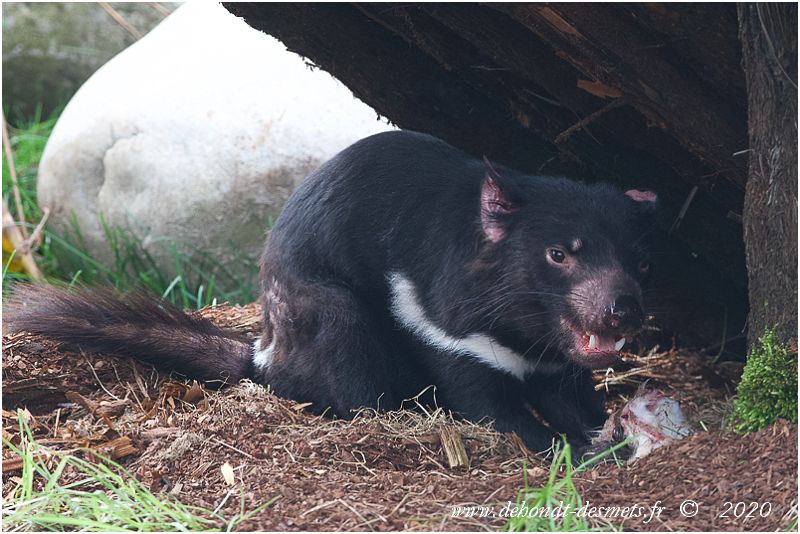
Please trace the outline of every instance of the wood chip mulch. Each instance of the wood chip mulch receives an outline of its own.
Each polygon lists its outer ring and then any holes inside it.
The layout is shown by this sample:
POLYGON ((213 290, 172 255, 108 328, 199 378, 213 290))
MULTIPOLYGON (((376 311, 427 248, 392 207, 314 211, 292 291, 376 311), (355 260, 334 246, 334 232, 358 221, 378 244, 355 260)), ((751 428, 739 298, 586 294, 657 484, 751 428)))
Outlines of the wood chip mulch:
MULTIPOLYGON (((273 501, 264 511, 238 526, 243 530, 497 530, 505 524, 505 518, 453 517, 453 507, 514 502, 523 485, 523 465, 530 486, 542 485, 548 476, 549 459, 529 453, 515 436, 497 434, 488 426, 459 421, 440 411, 407 410, 388 413, 361 412, 353 421, 336 421, 305 414, 304 405, 275 397, 266 389, 247 382, 218 392, 118 357, 68 353, 49 341, 23 333, 3 336, 3 435, 14 443, 20 440, 14 409, 25 408, 38 442, 51 450, 74 451, 87 446, 117 460, 155 491, 183 501, 234 516, 243 502, 246 510, 273 501), (233 468, 234 485, 225 482, 225 465, 233 468)), ((742 366, 713 364, 704 356, 679 350, 639 357, 629 356, 630 369, 618 369, 616 377, 597 377, 610 394, 609 409, 619 405, 644 379, 653 381, 680 400, 691 422, 707 429, 624 468, 607 463, 575 476, 584 501, 607 508, 589 514, 592 525, 614 524, 629 530, 773 530, 786 528, 797 515, 797 426, 784 422, 743 437, 720 431, 742 366), (680 503, 690 499, 697 503, 699 513, 690 519, 680 513, 680 503), (649 509, 638 517, 622 518, 618 510, 636 505, 649 509), (738 502, 759 504, 755 516, 745 520, 738 502), (656 503, 664 510, 644 523, 656 503)), ((199 312, 220 324, 251 334, 258 330, 259 306, 220 307, 199 312)), ((3 448, 3 497, 18 482, 19 460, 3 448)))
POLYGON ((728 433, 699 432, 682 441, 660 450, 623 469, 610 465, 600 466, 580 477, 578 487, 583 499, 607 507, 622 507, 640 504, 650 512, 655 504, 663 508, 660 515, 644 525, 646 517, 611 520, 614 524, 635 530, 728 531, 764 531, 785 530, 797 516, 798 473, 797 444, 797 425, 779 420, 775 425, 743 437, 728 433), (683 502, 685 514, 697 513, 689 517, 680 512, 683 502))

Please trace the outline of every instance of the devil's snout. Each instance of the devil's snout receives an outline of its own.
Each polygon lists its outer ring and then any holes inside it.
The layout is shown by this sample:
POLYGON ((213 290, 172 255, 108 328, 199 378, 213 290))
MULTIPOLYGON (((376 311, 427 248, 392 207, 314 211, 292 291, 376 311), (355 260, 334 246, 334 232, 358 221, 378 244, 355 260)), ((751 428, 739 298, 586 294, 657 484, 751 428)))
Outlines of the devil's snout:
POLYGON ((638 300, 634 297, 630 295, 621 295, 614 299, 612 303, 606 306, 604 310, 603 321, 606 328, 616 331, 635 331, 641 328, 643 317, 643 310, 638 300))

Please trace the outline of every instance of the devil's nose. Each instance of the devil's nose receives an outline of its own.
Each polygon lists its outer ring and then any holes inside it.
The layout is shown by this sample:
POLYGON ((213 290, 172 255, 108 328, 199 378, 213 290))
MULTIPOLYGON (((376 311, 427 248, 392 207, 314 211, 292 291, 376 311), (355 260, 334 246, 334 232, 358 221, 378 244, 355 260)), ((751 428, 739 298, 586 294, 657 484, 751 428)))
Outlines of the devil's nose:
POLYGON ((641 327, 643 319, 643 311, 637 299, 630 295, 623 295, 616 298, 612 304, 605 309, 605 313, 604 320, 608 328, 615 329, 637 329, 641 327))

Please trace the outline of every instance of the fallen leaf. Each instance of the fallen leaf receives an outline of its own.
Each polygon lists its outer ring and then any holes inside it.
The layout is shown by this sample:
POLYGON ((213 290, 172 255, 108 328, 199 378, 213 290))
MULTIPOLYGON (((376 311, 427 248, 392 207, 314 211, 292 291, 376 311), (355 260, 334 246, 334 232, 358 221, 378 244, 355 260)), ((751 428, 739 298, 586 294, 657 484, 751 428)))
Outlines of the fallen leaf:
POLYGON ((194 381, 189 389, 185 393, 182 400, 187 403, 194 404, 203 398, 203 389, 198 382, 194 381))
POLYGON ((602 98, 608 98, 606 97, 617 98, 622 96, 622 92, 615 88, 597 81, 594 81, 579 79, 576 86, 595 96, 602 98))
POLYGON ((226 461, 221 467, 221 471, 224 479, 227 484, 231 486, 235 485, 235 478, 234 471, 231 465, 226 461))

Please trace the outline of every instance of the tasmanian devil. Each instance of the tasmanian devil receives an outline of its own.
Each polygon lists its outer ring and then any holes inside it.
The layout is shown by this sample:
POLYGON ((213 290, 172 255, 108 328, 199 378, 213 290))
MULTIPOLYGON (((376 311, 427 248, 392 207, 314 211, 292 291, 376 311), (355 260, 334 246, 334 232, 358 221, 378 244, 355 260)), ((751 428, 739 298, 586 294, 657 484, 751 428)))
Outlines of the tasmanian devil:
POLYGON ((346 418, 362 407, 394 409, 432 384, 436 403, 470 420, 493 420, 499 430, 516 432, 533 451, 547 449, 555 432, 564 433, 576 445, 588 442, 587 430, 603 425, 606 413, 590 382, 589 369, 609 366, 642 324, 642 283, 650 268, 645 245, 655 194, 645 191, 622 191, 605 184, 589 185, 557 177, 527 175, 475 159, 431 136, 404 131, 375 134, 349 147, 309 175, 289 199, 270 234, 262 262, 264 327, 255 342, 143 295, 118 296, 107 290, 64 291, 32 286, 18 288, 7 307, 14 329, 35 332, 86 350, 127 355, 209 381, 235 381, 247 377, 272 387, 276 394, 312 404, 314 410, 346 418))

